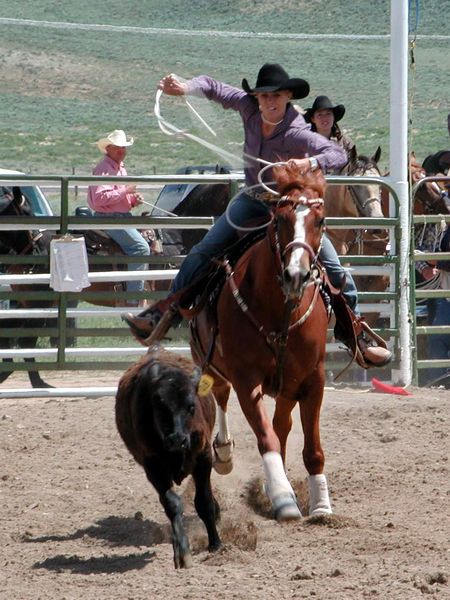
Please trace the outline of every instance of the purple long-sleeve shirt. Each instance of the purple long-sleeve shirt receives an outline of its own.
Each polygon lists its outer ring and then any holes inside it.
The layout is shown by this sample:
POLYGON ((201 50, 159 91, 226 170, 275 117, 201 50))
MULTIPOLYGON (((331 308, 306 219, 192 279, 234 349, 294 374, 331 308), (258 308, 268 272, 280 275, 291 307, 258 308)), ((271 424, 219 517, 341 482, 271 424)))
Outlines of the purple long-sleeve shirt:
MULTIPOLYGON (((257 175, 263 164, 255 160, 249 160, 248 156, 259 158, 269 162, 284 161, 293 158, 315 157, 324 172, 338 169, 344 166, 347 161, 346 153, 342 147, 317 133, 312 131, 302 115, 289 103, 283 120, 269 137, 264 137, 262 133, 262 121, 256 98, 239 89, 216 80, 208 76, 202 75, 194 78, 187 82, 188 88, 188 94, 207 98, 220 104, 226 109, 231 109, 239 112, 243 123, 245 136, 244 145, 246 185, 250 186, 258 183, 257 175)), ((266 180, 270 179, 270 173, 266 172, 266 180)))
MULTIPOLYGON (((106 213, 113 212, 129 212, 136 204, 135 194, 127 192, 127 185, 105 184, 106 185, 89 186, 88 191, 88 204, 93 211, 106 213)), ((114 176, 127 176, 127 172, 123 163, 118 164, 106 154, 93 170, 93 175, 114 176)))

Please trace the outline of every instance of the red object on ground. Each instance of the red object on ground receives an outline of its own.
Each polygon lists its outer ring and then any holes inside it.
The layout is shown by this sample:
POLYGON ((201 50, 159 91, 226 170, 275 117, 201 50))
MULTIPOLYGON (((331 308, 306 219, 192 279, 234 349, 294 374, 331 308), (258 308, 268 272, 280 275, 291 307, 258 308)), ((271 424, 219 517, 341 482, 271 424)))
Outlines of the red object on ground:
POLYGON ((376 378, 372 378, 372 385, 375 390, 379 392, 393 394, 408 396, 412 396, 412 393, 405 389, 401 387, 393 386, 382 382, 376 378))

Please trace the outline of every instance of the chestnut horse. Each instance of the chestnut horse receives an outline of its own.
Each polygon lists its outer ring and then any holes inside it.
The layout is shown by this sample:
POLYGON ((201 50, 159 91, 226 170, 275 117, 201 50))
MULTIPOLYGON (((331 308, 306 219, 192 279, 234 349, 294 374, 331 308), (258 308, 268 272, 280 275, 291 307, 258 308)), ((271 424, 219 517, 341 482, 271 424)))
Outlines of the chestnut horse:
MULTIPOLYGON (((325 205, 326 217, 348 217, 352 218, 361 217, 379 218, 384 216, 382 211, 380 186, 375 184, 357 185, 337 185, 329 184, 325 196, 325 205)), ((327 234, 339 255, 354 254, 384 254, 388 240, 386 232, 353 229, 335 229, 327 227, 327 234)), ((364 176, 381 177, 377 164, 381 154, 380 146, 372 157, 357 154, 356 148, 354 146, 350 152, 349 161, 339 173, 339 175, 354 176, 364 176)))
MULTIPOLYGON (((329 184, 325 196, 325 208, 327 217, 347 217, 354 218, 361 217, 380 218, 384 217, 382 203, 382 192, 380 186, 375 184, 355 185, 335 185, 329 184)), ((373 229, 335 229, 327 226, 327 234, 339 255, 358 255, 381 256, 386 254, 389 238, 387 230, 373 229)), ((378 165, 382 150, 379 146, 372 157, 357 154, 356 148, 352 147, 348 162, 338 175, 381 177, 378 165)), ((354 277, 357 287, 365 292, 384 292, 389 284, 389 277, 382 275, 378 276, 366 276, 362 275, 354 277)), ((378 313, 365 316, 369 325, 374 325, 378 318, 378 313)))
POLYGON ((301 513, 284 469, 287 439, 292 423, 292 410, 299 406, 304 437, 303 460, 309 475, 310 497, 310 514, 331 513, 324 467, 324 455, 320 441, 319 420, 325 381, 324 367, 328 312, 320 292, 322 284, 321 269, 316 265, 324 228, 324 203, 325 181, 321 172, 302 174, 298 169, 285 165, 274 170, 280 198, 274 207, 266 235, 247 250, 232 269, 228 267, 228 276, 218 297, 216 309, 205 307, 191 322, 191 348, 194 359, 214 380, 213 392, 218 403, 219 432, 214 443, 217 471, 223 473, 231 471, 233 443, 228 429, 227 408, 231 387, 236 391, 242 410, 256 437, 263 464, 266 481, 265 488, 277 520, 282 521, 300 518, 301 513), (271 423, 264 404, 264 393, 275 398, 275 412, 271 423))
MULTIPOLYGON (((425 169, 418 163, 414 153, 412 151, 409 156, 409 176, 411 187, 415 189, 412 201, 413 215, 425 215, 448 214, 449 210, 447 206, 440 187, 436 182, 428 181, 416 188, 415 185, 427 176, 425 169)), ((382 201, 382 207, 384 216, 389 216, 389 193, 387 189, 383 188, 381 197, 382 201)), ((417 225, 415 229, 417 232, 417 227, 422 227, 417 225)))

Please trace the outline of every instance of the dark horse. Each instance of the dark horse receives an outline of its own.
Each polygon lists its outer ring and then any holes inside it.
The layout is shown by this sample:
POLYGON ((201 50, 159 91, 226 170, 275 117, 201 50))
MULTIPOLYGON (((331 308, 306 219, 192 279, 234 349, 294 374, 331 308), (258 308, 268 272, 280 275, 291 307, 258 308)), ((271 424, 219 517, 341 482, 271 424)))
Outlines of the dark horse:
MULTIPOLYGON (((41 262, 35 261, 35 257, 48 256, 52 237, 56 234, 52 231, 12 230, 0 230, 0 253, 6 254, 10 253, 22 256, 30 256, 28 264, 15 264, 6 269, 8 274, 37 273, 48 272, 48 267, 41 262)), ((17 318, 0 319, 0 326, 4 329, 14 329, 18 332, 15 338, 19 348, 36 348, 38 336, 34 334, 27 334, 27 329, 34 328, 38 329, 54 325, 56 320, 51 318, 43 318, 33 319, 32 327, 29 319, 17 318)), ((0 216, 32 216, 28 201, 20 192, 20 187, 13 186, 10 194, 3 196, 0 206, 0 216)), ((104 254, 123 254, 119 246, 110 240, 92 233, 92 252, 99 251, 104 254)), ((43 300, 29 299, 25 297, 17 303, 19 308, 50 308, 57 305, 57 300, 43 300)), ((88 290, 98 292, 113 292, 124 289, 125 283, 100 282, 91 284, 88 290)), ((13 284, 10 289, 24 292, 49 291, 49 285, 13 284)), ((51 387, 41 377, 37 371, 31 370, 27 373, 33 387, 51 387)), ((117 306, 114 293, 110 293, 109 298, 104 300, 88 300, 92 303, 108 306, 117 306)), ((0 337, 0 348, 5 349, 13 347, 14 337, 0 337)), ((0 383, 6 380, 12 371, 0 372, 0 383)), ((102 270, 119 269, 119 265, 102 265, 102 270)), ((25 361, 31 363, 35 362, 34 357, 27 357, 25 361)), ((4 358, 2 362, 12 362, 12 358, 4 358)))
POLYGON ((218 298, 216 309, 204 308, 191 322, 191 349, 195 362, 214 378, 213 391, 219 406, 218 413, 219 431, 215 443, 217 471, 224 473, 231 470, 233 442, 228 430, 227 407, 231 386, 236 392, 241 408, 256 437, 264 468, 267 493, 278 521, 301 518, 301 514, 284 468, 287 438, 292 425, 292 410, 299 405, 304 437, 303 461, 309 474, 310 496, 310 514, 331 513, 324 470, 324 454, 320 442, 319 419, 325 381, 324 366, 328 313, 320 292, 322 281, 317 259, 324 228, 324 203, 325 181, 320 171, 306 175, 286 165, 277 169, 275 175, 280 196, 273 209, 273 217, 267 229, 267 234, 248 249, 230 271, 218 298), (271 424, 264 405, 264 393, 275 398, 275 413, 271 424))

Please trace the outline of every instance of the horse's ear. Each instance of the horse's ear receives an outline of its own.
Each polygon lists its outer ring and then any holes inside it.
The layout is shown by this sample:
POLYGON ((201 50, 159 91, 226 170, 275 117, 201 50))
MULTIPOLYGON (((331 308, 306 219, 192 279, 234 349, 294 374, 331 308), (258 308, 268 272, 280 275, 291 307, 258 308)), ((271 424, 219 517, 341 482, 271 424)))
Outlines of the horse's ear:
POLYGON ((379 145, 375 153, 372 158, 373 162, 377 164, 378 164, 379 161, 381 156, 381 148, 379 145))

